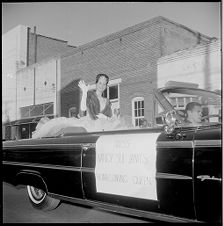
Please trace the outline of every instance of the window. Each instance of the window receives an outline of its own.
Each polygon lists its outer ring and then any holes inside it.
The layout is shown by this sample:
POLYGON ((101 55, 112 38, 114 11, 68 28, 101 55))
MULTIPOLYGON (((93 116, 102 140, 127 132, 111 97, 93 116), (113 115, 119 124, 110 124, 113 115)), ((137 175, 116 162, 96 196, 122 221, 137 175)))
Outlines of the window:
POLYGON ((34 105, 23 107, 20 108, 21 118, 21 119, 25 118, 41 116, 54 114, 53 113, 53 106, 54 106, 53 102, 49 102, 51 103, 47 103, 38 105, 34 105))
POLYGON ((139 127, 144 118, 144 98, 142 97, 135 97, 137 98, 133 98, 132 103, 132 122, 134 126, 139 127))
POLYGON ((43 114, 46 115, 53 114, 53 107, 54 107, 53 103, 47 103, 43 105, 43 114))
POLYGON ((119 86, 118 84, 116 85, 108 86, 107 88, 103 93, 103 97, 109 98, 108 99, 112 102, 113 102, 117 100, 118 100, 119 94, 119 86))
POLYGON ((116 86, 110 86, 109 89, 109 99, 111 100, 118 99, 118 85, 114 85, 116 86))
POLYGON ((184 98, 182 97, 178 97, 178 108, 184 108, 184 98))
POLYGON ((174 94, 173 93, 168 97, 167 98, 173 107, 177 110, 184 110, 187 104, 188 103, 194 101, 199 102, 198 98, 194 97, 190 95, 174 94))

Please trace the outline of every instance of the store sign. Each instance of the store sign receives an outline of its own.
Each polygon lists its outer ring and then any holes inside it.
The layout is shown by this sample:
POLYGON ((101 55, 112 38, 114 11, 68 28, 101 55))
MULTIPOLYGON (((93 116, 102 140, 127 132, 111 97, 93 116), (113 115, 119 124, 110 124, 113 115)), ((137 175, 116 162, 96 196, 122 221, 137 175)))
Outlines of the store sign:
POLYGON ((96 184, 96 188, 97 192, 103 193, 120 195, 138 198, 157 200, 156 177, 156 143, 159 133, 145 134, 142 133, 138 134, 110 135, 100 136, 96 143, 96 166, 95 170, 96 184))

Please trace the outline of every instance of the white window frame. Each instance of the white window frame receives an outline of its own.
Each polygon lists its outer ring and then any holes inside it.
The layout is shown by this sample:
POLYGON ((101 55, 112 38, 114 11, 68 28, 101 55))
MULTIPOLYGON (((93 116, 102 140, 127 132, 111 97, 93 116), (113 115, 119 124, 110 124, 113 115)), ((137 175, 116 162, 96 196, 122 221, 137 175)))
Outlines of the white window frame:
POLYGON ((178 110, 184 110, 188 102, 187 103, 186 98, 189 98, 190 99, 189 102, 195 101, 192 99, 197 97, 195 96, 188 95, 186 96, 187 95, 182 95, 178 94, 177 96, 170 96, 170 98, 175 98, 176 100, 176 104, 175 109, 178 110), (182 108, 180 105, 179 107, 179 98, 183 98, 183 104, 182 108))
POLYGON ((144 119, 145 117, 145 102, 144 97, 134 97, 132 100, 132 123, 134 127, 140 127, 138 126, 140 125, 136 126, 135 120, 136 122, 136 119, 144 119), (138 101, 143 101, 144 103, 144 108, 143 106, 144 111, 144 115, 140 116, 135 116, 135 110, 139 110, 137 109, 135 109, 135 102, 140 102, 138 101))

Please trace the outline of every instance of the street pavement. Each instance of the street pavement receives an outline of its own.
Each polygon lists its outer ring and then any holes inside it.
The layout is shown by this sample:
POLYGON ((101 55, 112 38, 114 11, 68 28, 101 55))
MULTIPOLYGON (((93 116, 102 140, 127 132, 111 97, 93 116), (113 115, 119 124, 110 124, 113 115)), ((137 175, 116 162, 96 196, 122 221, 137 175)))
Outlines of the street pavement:
POLYGON ((80 205, 76 205, 62 202, 57 208, 51 211, 46 211, 46 212, 33 208, 28 198, 27 192, 25 186, 15 187, 7 183, 3 182, 3 223, 147 223, 149 222, 138 218, 135 218, 99 210, 94 208, 89 207, 84 207, 80 205))

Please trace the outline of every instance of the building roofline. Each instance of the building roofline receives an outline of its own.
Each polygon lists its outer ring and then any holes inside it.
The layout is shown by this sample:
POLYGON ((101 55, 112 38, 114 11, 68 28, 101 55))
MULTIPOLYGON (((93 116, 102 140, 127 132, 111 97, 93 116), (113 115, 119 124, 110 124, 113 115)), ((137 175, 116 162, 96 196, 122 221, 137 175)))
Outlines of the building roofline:
POLYGON ((199 44, 195 46, 184 49, 179 50, 173 53, 159 58, 157 62, 159 64, 165 63, 167 62, 174 61, 177 59, 181 59, 186 58, 197 55, 207 53, 207 51, 210 52, 214 52, 219 51, 219 53, 221 49, 221 45, 220 40, 215 40, 209 43, 205 43, 199 44))
POLYGON ((69 51, 61 54, 61 58, 67 57, 71 55, 85 50, 91 48, 95 47, 95 46, 103 44, 103 43, 117 39, 129 34, 130 33, 138 31, 152 25, 153 24, 158 23, 164 21, 172 24, 179 27, 179 26, 195 34, 195 35, 199 35, 204 38, 208 40, 211 40, 211 37, 204 35, 199 32, 193 30, 185 26, 170 20, 162 16, 159 16, 151 19, 132 26, 126 28, 120 31, 112 33, 103 37, 92 41, 82 45, 76 47, 76 49, 70 53, 69 51))
POLYGON ((190 28, 184 25, 177 22, 171 20, 167 18, 160 16, 159 17, 160 19, 166 21, 179 27, 181 27, 186 30, 188 30, 188 31, 198 35, 198 34, 202 36, 204 38, 209 39, 207 40, 211 39, 215 39, 213 38, 217 39, 214 37, 210 37, 201 33, 197 31, 193 30, 190 28))
MULTIPOLYGON (((39 36, 50 39, 58 41, 63 42, 67 44, 69 42, 61 39, 50 37, 45 35, 39 34, 38 33, 35 35, 39 36)), ((34 35, 36 33, 31 32, 30 33, 34 35)), ((68 45, 68 46, 75 47, 77 46, 68 45)))

